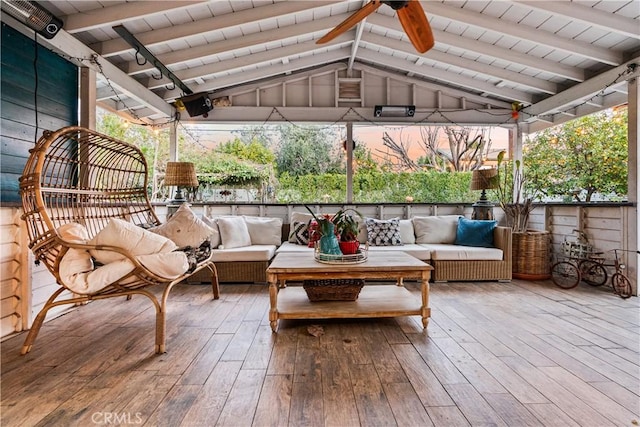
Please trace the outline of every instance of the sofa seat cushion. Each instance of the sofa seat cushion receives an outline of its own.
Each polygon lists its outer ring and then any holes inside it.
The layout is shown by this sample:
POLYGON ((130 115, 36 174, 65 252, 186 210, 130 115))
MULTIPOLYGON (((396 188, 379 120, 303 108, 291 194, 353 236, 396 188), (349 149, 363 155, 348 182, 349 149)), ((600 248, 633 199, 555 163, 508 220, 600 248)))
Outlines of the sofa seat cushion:
POLYGON ((431 259, 436 260, 492 260, 503 261, 503 252, 501 249, 493 248, 478 247, 443 244, 421 244, 422 247, 431 251, 431 259))
POLYGON ((369 252, 384 252, 389 251, 394 252, 401 251, 413 256, 421 260, 431 260, 431 251, 429 248, 425 248, 425 245, 411 244, 405 244, 398 246, 369 246, 369 252))
POLYGON ((283 242, 279 248, 277 249, 276 253, 281 253, 285 252, 289 253, 293 252, 297 252, 301 253, 304 252, 312 254, 314 249, 309 247, 305 245, 297 244, 289 242, 283 242))
POLYGON ((276 245, 252 245, 243 247, 227 249, 216 249, 212 250, 212 261, 217 262, 257 261, 270 261, 276 253, 276 245))

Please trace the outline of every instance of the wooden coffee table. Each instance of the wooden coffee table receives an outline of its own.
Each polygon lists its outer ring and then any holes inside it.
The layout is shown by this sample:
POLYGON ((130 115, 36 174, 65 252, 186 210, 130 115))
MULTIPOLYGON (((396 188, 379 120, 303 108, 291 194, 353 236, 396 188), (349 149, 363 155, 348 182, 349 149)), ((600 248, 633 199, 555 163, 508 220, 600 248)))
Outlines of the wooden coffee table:
POLYGON ((394 317, 412 315, 421 315, 423 327, 426 328, 430 317, 429 298, 429 280, 433 266, 403 252, 369 252, 366 262, 355 264, 326 264, 316 261, 311 253, 281 253, 276 256, 266 271, 270 294, 270 306, 269 319, 272 330, 276 332, 278 319, 352 318, 394 317), (332 301, 310 302, 302 286, 285 286, 288 281, 314 280, 315 279, 375 279, 384 280, 395 279, 397 283, 386 285, 365 285, 356 301, 332 301), (408 278, 417 279, 421 281, 421 299, 403 287, 403 280, 408 278))

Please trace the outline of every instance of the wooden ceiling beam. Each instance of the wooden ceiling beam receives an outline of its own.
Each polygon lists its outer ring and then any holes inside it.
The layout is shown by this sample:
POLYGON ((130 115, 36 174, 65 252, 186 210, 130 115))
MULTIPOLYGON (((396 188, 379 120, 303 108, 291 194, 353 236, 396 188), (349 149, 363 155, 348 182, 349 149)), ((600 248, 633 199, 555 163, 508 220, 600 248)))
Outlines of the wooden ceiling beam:
MULTIPOLYGON (((165 28, 134 34, 148 49, 163 43, 211 33, 249 23, 261 21, 310 9, 324 7, 337 2, 338 1, 285 1, 204 19, 178 25, 169 29, 165 28)), ((121 54, 131 50, 129 45, 121 39, 113 39, 90 46, 104 56, 108 57, 121 54)), ((152 3, 163 3, 161 2, 148 2, 152 3)))
POLYGON ((604 12, 577 2, 514 0, 513 1, 532 8, 549 12, 555 15, 562 15, 570 19, 577 20, 592 26, 628 37, 640 39, 640 25, 636 19, 629 18, 615 14, 604 12))
POLYGON ((71 34, 90 30, 105 26, 110 26, 124 23, 149 16, 171 12, 172 10, 185 9, 196 4, 206 3, 206 0, 179 0, 177 1, 141 1, 125 3, 118 3, 110 6, 84 11, 63 17, 64 25, 64 29, 71 34))
POLYGON ((623 62, 622 53, 609 49, 602 48, 585 42, 566 39, 555 34, 520 24, 508 22, 472 11, 435 2, 425 2, 425 9, 430 15, 434 15, 482 28, 489 31, 506 35, 519 39, 527 40, 537 44, 564 51, 606 64, 617 66, 623 62))
MULTIPOLYGON (((508 49, 450 33, 433 29, 436 46, 448 45, 460 49, 473 52, 480 55, 492 57, 496 59, 522 65, 524 67, 532 68, 550 74, 576 81, 584 81, 586 77, 584 71, 576 67, 572 67, 542 58, 537 57, 524 53, 508 49)), ((378 14, 374 14, 368 18, 368 23, 377 26, 381 26, 400 33, 405 33, 398 20, 392 17, 378 14)), ((428 57, 429 51, 422 56, 428 57)))

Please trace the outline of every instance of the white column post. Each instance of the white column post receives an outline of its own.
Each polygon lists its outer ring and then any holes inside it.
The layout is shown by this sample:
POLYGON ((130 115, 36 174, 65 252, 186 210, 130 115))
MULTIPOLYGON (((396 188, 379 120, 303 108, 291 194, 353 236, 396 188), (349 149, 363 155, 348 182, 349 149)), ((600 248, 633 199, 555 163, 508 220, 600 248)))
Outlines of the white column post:
POLYGON ((179 153, 178 154, 177 131, 177 127, 178 121, 174 121, 170 123, 169 146, 169 159, 172 163, 178 161, 179 153))
MULTIPOLYGON (((638 143, 640 139, 640 85, 637 77, 628 81, 628 189, 628 200, 635 204, 634 214, 630 215, 628 223, 629 229, 627 233, 629 237, 629 241, 626 249, 637 251, 640 240, 640 215, 638 211, 638 202, 640 199, 640 187, 638 184, 638 171, 640 167, 640 157, 638 154, 638 143)), ((634 295, 638 296, 638 267, 640 264, 640 256, 637 252, 630 254, 627 272, 633 287, 634 295)))
POLYGON ((96 130, 96 72, 88 67, 80 67, 80 91, 79 126, 92 130, 96 130))
POLYGON ((347 136, 346 143, 346 152, 347 156, 346 163, 346 203, 349 204, 353 203, 353 122, 346 122, 346 132, 347 136))

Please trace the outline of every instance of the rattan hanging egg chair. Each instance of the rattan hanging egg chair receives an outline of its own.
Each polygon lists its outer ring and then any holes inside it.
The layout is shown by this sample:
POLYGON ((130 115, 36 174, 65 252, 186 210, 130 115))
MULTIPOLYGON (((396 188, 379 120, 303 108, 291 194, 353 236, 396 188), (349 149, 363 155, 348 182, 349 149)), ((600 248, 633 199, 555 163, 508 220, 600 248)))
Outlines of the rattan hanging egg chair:
MULTIPOLYGON (((58 231, 64 224, 75 223, 83 225, 91 239, 114 218, 141 226, 158 226, 160 222, 151 205, 147 194, 148 170, 143 153, 135 146, 82 127, 65 127, 54 132, 45 131, 32 150, 20 179, 20 190, 29 243, 37 262, 42 262, 53 275, 60 286, 50 297, 34 320, 22 349, 22 355, 30 351, 48 311, 58 305, 83 303, 93 300, 124 296, 130 299, 133 294, 143 295, 151 300, 156 310, 156 328, 155 351, 162 354, 165 350, 166 312, 168 296, 172 287, 198 271, 205 269, 210 271, 214 299, 220 298, 216 268, 210 258, 198 263, 195 269, 172 280, 150 271, 137 258, 121 248, 80 243, 63 239, 58 231), (133 271, 114 281, 96 292, 82 294, 68 286, 60 276, 60 264, 65 254, 72 249, 83 251, 94 250, 112 251, 129 260, 134 266, 133 271), (157 298, 150 286, 164 286, 164 290, 157 298)), ((81 309, 91 309, 89 305, 81 309)))

